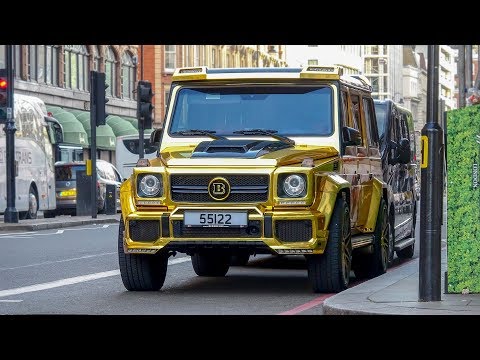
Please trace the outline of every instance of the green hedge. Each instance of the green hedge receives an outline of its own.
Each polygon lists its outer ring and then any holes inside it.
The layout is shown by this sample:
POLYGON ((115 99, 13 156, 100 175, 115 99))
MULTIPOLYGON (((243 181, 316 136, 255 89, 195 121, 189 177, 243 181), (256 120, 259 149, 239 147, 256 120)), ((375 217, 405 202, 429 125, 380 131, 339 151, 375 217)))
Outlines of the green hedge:
MULTIPOLYGON (((477 136, 480 132, 480 106, 472 106, 450 111, 447 114, 447 172, 448 176, 447 207, 447 239, 448 293, 460 293, 464 291, 480 294, 480 186, 474 187, 474 164, 479 165, 480 145, 477 141, 477 136)), ((476 176, 478 180, 478 171, 476 176)))

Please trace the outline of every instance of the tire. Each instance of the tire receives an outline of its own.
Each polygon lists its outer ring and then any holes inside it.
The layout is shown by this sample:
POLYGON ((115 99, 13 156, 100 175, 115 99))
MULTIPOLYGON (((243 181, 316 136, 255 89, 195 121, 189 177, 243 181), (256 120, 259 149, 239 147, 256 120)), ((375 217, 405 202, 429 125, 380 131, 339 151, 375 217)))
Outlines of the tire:
POLYGON ((199 252, 201 253, 196 253, 191 256, 193 268, 196 274, 199 276, 220 277, 225 276, 229 269, 230 265, 230 255, 216 252, 199 252))
POLYGON ((322 255, 311 255, 307 256, 308 278, 314 292, 319 292, 336 293, 344 290, 348 287, 350 275, 352 255, 351 229, 349 208, 343 196, 339 196, 336 201, 333 215, 330 222, 329 229, 329 235, 325 251, 322 255))
POLYGON ((249 260, 250 256, 250 254, 248 253, 237 253, 239 254, 231 255, 230 261, 230 265, 233 266, 246 266, 249 260))
POLYGON ((44 218, 54 218, 56 215, 56 211, 54 210, 45 210, 44 213, 44 218))
POLYGON ((124 254, 123 237, 125 226, 122 218, 121 217, 119 226, 118 243, 118 251, 120 272, 122 281, 126 289, 130 291, 157 291, 163 286, 167 271, 168 259, 168 255, 162 253, 153 255, 147 254, 124 254))
POLYGON ((393 264, 394 257, 395 253, 394 246, 395 242, 394 221, 394 215, 393 211, 392 211, 389 216, 390 225, 389 230, 390 230, 389 237, 388 259, 388 267, 392 266, 393 264))
POLYGON ((373 278, 385 273, 388 267, 389 260, 391 227, 391 223, 388 216, 387 205, 384 199, 381 198, 374 234, 373 243, 373 250, 371 254, 360 255, 353 260, 353 269, 357 278, 373 278))
POLYGON ((27 211, 22 213, 23 216, 20 216, 24 219, 35 219, 37 218, 38 208, 38 196, 36 191, 34 187, 31 185, 29 189, 28 200, 29 207, 27 211))

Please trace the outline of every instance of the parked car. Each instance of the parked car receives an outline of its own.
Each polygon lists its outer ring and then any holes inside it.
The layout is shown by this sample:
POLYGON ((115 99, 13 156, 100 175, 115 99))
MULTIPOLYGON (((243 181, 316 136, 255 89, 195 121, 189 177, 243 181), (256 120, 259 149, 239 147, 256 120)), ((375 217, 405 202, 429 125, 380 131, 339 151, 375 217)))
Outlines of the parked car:
POLYGON ((232 256, 241 257, 240 262, 255 254, 306 256, 308 278, 314 292, 340 292, 349 286, 351 269, 357 277, 374 277, 385 273, 388 265, 389 226, 387 208, 387 186, 383 179, 378 134, 370 85, 365 77, 342 76, 342 69, 335 66, 309 66, 304 68, 273 68, 211 69, 204 67, 176 69, 172 77, 171 92, 163 129, 155 129, 151 136, 151 145, 159 145, 158 158, 144 159, 135 166, 129 181, 122 182, 122 215, 119 226, 118 247, 120 273, 125 288, 131 291, 158 290, 163 286, 167 270, 168 257, 177 252, 191 255, 193 269, 198 276, 225 276, 232 264, 232 256))
POLYGON ((412 113, 407 109, 388 99, 386 100, 374 100, 377 124, 381 142, 380 149, 384 172, 383 176, 389 190, 389 218, 391 231, 389 251, 389 261, 391 264, 395 251, 399 258, 410 258, 414 255, 416 219, 418 209, 417 204, 419 196, 418 165, 416 161, 416 137, 414 129, 412 113))
MULTIPOLYGON (((76 187, 77 171, 86 171, 86 166, 84 161, 76 162, 55 162, 56 210, 44 211, 44 217, 48 218, 63 214, 76 215, 76 201, 77 191, 76 187)), ((120 173, 112 164, 104 160, 96 160, 97 176, 97 206, 99 214, 105 212, 106 208, 106 190, 108 184, 115 184, 117 188, 117 195, 116 199, 117 205, 117 210, 120 210, 120 206, 119 191, 122 180, 120 173)))

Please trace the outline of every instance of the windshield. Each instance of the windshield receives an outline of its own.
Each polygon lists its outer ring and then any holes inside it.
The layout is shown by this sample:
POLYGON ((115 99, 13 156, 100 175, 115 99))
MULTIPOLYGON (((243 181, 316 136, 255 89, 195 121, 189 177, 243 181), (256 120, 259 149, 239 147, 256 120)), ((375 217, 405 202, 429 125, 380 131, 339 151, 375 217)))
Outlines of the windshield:
POLYGON ((332 102, 332 91, 330 87, 324 86, 309 87, 305 86, 243 86, 231 86, 229 87, 206 87, 184 88, 179 90, 172 119, 169 129, 170 136, 181 136, 179 132, 190 130, 205 130, 214 131, 217 136, 243 136, 235 131, 258 129, 266 129, 276 131, 277 135, 294 136, 327 136, 333 133, 332 102))
POLYGON ((385 130, 386 117, 387 113, 387 105, 385 104, 381 104, 375 103, 375 109, 377 124, 378 131, 379 133, 379 137, 382 138, 384 134, 385 130))

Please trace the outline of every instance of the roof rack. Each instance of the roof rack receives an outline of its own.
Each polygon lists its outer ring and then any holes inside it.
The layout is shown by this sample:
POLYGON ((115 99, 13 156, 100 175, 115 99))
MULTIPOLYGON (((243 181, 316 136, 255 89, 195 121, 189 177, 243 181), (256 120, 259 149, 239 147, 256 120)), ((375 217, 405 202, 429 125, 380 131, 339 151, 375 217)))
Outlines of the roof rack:
POLYGON ((206 66, 190 67, 182 67, 175 70, 171 80, 173 81, 217 80, 234 79, 267 79, 272 78, 299 79, 339 80, 343 73, 343 69, 338 66, 325 66, 312 65, 302 68, 274 68, 270 67, 262 68, 214 68, 210 69, 206 66))

